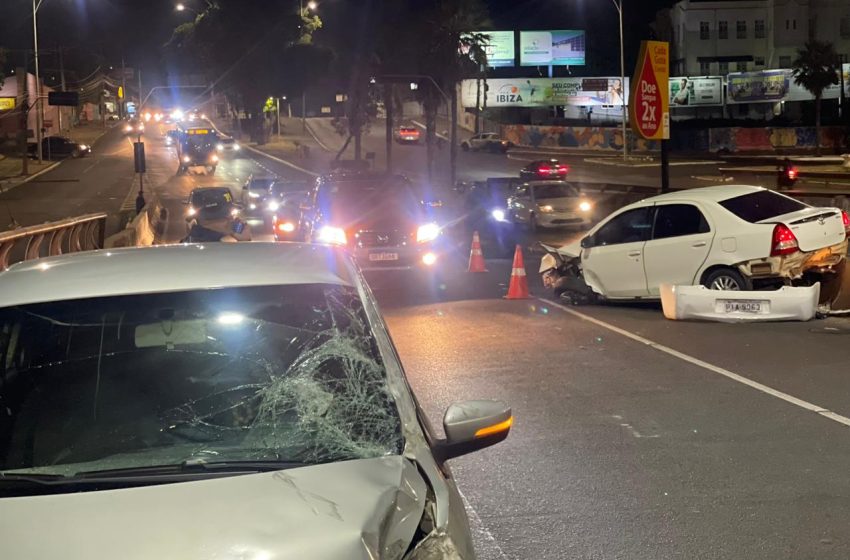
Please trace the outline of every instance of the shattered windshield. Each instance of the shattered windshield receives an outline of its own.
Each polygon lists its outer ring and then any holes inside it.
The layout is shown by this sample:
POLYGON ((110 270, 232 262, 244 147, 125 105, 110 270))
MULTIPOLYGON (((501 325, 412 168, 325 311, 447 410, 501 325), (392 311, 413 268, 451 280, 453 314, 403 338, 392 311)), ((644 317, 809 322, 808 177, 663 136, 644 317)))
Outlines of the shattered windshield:
POLYGON ((326 284, 237 288, 102 298, 20 306, 0 310, 0 410, 0 472, 74 474, 79 472, 171 464, 194 460, 215 461, 272 460, 312 464, 398 454, 403 446, 399 416, 387 387, 385 370, 355 290, 326 284))

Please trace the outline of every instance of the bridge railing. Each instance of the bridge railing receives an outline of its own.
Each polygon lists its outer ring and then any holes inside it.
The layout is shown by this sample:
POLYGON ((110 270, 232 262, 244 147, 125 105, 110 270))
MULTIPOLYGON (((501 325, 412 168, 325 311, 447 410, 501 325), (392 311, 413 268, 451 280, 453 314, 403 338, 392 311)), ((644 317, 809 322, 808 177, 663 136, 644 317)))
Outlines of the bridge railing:
POLYGON ((0 233, 0 270, 5 270, 14 263, 43 257, 104 248, 107 213, 98 213, 85 215, 54 222, 20 228, 0 233))

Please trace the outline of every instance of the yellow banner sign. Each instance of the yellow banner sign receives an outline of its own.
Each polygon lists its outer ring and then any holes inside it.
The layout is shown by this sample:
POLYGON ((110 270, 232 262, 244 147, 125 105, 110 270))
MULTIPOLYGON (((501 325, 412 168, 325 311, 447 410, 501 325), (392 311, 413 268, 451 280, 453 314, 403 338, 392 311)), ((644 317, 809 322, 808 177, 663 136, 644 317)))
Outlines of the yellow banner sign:
POLYGON ((643 138, 656 140, 669 139, 669 43, 660 41, 642 41, 641 48, 630 89, 629 113, 632 129, 643 138))
POLYGON ((13 97, 0 97, 0 111, 13 110, 16 106, 16 99, 13 97))

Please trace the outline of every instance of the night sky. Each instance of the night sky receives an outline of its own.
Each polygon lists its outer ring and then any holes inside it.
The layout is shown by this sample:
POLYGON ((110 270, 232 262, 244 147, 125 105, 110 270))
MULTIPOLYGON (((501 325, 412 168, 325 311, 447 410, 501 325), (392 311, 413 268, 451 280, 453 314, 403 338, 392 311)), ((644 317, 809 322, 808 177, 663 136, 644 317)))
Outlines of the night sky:
MULTIPOLYGON (((61 44, 66 51, 66 66, 74 66, 75 61, 97 58, 105 65, 120 65, 122 56, 129 65, 138 65, 150 72, 158 66, 161 47, 169 38, 175 26, 192 18, 188 12, 178 13, 174 11, 174 0, 45 0, 39 14, 40 46, 43 66, 48 71, 57 65, 56 47, 61 44)), ((611 0, 487 0, 495 29, 587 29, 588 66, 568 69, 574 75, 610 75, 619 73, 619 63, 617 14, 611 0)), ((8 66, 20 65, 32 43, 31 0, 0 0, 0 46, 10 49, 8 66)), ((656 11, 673 4, 675 0, 623 0, 626 37, 627 74, 641 39, 650 38, 649 22, 654 21, 656 11)), ((357 9, 360 0, 322 0, 319 11, 327 23, 322 33, 332 33, 335 23, 348 21, 347 10, 357 9)), ((523 75, 535 72, 533 68, 497 70, 496 75, 523 75)), ((294 9, 298 0, 282 0, 291 2, 294 9)), ((568 71, 562 67, 557 73, 564 74, 568 71)), ((192 6, 193 0, 186 0, 185 4, 192 6)), ((193 1, 200 8, 202 0, 193 1)), ((278 4, 281 0, 268 0, 278 4)))

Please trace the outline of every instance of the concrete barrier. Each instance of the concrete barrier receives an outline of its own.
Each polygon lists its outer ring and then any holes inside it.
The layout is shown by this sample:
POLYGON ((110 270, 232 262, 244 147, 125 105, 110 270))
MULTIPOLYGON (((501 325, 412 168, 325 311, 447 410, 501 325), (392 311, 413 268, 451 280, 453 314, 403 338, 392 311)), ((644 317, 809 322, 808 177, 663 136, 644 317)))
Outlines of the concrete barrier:
POLYGON ((163 235, 168 213, 162 206, 157 199, 152 199, 135 218, 129 222, 125 229, 105 240, 104 248, 111 248, 149 246, 159 243, 163 235))

